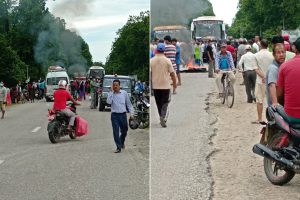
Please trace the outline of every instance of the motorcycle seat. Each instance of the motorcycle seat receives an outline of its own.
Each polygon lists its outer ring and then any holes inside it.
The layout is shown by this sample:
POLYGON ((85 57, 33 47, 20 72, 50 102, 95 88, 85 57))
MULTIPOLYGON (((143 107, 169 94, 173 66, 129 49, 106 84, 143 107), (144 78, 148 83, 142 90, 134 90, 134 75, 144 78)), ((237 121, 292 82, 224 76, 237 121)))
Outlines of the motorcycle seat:
POLYGON ((298 129, 300 129, 300 123, 293 123, 290 121, 288 116, 284 110, 284 107, 281 106, 277 106, 276 109, 278 113, 282 116, 285 121, 287 121, 291 128, 298 129))
POLYGON ((67 115, 59 110, 57 110, 54 112, 64 118, 67 118, 67 115))

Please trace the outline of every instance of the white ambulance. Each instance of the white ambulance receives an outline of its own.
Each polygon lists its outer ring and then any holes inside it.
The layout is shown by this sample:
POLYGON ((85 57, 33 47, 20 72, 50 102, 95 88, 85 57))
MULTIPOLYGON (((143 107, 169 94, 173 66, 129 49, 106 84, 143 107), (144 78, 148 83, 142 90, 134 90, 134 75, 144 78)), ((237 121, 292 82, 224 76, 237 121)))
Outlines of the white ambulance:
POLYGON ((45 95, 47 103, 49 101, 53 101, 54 99, 53 95, 54 91, 58 89, 58 82, 61 80, 65 80, 67 83, 67 87, 66 89, 68 90, 70 82, 69 77, 66 71, 63 67, 57 66, 50 66, 48 69, 48 73, 47 73, 45 82, 46 86, 46 95, 45 95))

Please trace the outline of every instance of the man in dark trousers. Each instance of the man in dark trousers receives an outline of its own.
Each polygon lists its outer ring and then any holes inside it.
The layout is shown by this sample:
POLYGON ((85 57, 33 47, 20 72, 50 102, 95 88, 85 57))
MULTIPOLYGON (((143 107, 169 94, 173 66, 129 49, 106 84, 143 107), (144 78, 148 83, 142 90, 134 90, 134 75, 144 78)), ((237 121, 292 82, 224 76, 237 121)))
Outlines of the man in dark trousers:
POLYGON ((113 83, 112 87, 112 91, 108 94, 107 103, 111 105, 111 119, 113 131, 114 140, 117 147, 117 148, 114 153, 120 153, 122 148, 124 149, 125 147, 124 142, 125 144, 125 139, 127 135, 128 127, 127 117, 126 112, 129 111, 131 115, 130 117, 132 117, 134 113, 133 107, 126 91, 120 89, 120 81, 118 80, 114 80, 113 83), (121 131, 121 136, 120 134, 121 131))
POLYGON ((211 40, 209 40, 208 43, 207 48, 206 46, 207 53, 209 60, 209 66, 208 73, 208 77, 211 78, 213 77, 214 69, 214 59, 213 50, 211 42, 211 40))
POLYGON ((172 63, 164 54, 165 48, 165 44, 161 43, 158 43, 157 48, 157 53, 150 61, 152 87, 160 118, 160 123, 163 128, 167 127, 166 122, 167 122, 168 112, 168 105, 171 100, 171 82, 170 77, 172 80, 173 92, 175 91, 177 86, 176 83, 176 78, 175 71, 172 65, 172 63))

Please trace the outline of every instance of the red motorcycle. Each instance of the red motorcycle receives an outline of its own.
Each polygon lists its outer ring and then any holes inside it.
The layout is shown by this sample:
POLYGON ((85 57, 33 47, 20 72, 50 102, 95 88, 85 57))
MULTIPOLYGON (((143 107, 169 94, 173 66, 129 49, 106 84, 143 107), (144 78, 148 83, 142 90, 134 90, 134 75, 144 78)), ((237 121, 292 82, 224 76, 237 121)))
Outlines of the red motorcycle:
POLYGON ((284 111, 283 107, 279 105, 276 108, 270 107, 267 108, 267 116, 268 122, 263 124, 264 126, 261 131, 262 136, 260 144, 253 145, 253 152, 263 157, 264 157, 264 170, 267 177, 270 182, 275 185, 283 185, 287 183, 294 177, 296 173, 300 173, 300 123, 291 123, 289 120, 287 115, 284 111))
POLYGON ((71 139, 75 139, 80 136, 85 135, 88 133, 88 122, 79 116, 76 112, 76 106, 72 103, 71 103, 66 107, 76 114, 75 121, 74 125, 71 130, 67 129, 69 122, 69 117, 59 111, 55 111, 50 109, 48 111, 48 126, 47 128, 49 139, 52 143, 58 143, 61 137, 67 136, 68 134, 71 139))

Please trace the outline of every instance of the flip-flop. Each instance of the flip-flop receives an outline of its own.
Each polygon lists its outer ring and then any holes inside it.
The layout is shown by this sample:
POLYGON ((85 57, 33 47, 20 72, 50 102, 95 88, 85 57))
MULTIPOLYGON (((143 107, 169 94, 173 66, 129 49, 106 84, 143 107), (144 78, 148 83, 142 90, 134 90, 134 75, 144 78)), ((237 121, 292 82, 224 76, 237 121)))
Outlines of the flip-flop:
POLYGON ((260 121, 256 120, 257 121, 252 121, 251 124, 260 124, 260 121))

